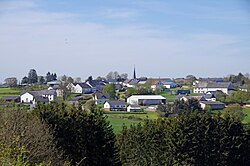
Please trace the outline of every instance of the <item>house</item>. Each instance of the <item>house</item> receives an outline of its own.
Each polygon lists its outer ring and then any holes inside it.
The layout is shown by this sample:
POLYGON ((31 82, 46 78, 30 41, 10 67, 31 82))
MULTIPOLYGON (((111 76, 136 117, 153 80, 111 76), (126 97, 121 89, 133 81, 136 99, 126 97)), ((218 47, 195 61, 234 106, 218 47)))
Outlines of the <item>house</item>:
POLYGON ((126 111, 126 103, 125 101, 113 100, 111 101, 105 101, 104 106, 104 110, 109 111, 126 111))
POLYGON ((172 88, 176 88, 177 86, 177 84, 171 81, 167 81, 169 82, 164 82, 164 85, 163 86, 168 89, 172 88))
POLYGON ((138 105, 132 105, 130 104, 127 108, 127 112, 140 112, 141 110, 140 106, 138 105))
POLYGON ((190 90, 180 89, 176 91, 176 94, 179 95, 186 95, 190 94, 190 90))
POLYGON ((195 99, 199 101, 206 101, 206 99, 202 96, 189 96, 183 95, 183 96, 178 99, 181 100, 182 100, 186 102, 187 101, 193 99, 195 99))
POLYGON ((55 90, 43 90, 39 91, 33 91, 25 92, 21 93, 20 100, 21 98, 21 103, 32 104, 36 104, 38 102, 44 103, 45 104, 52 101, 56 100, 57 95, 55 90))
POLYGON ((203 110, 207 108, 210 108, 212 110, 221 110, 225 108, 225 104, 221 102, 217 101, 200 101, 200 105, 203 110))
POLYGON ((93 99, 95 102, 95 104, 104 104, 105 102, 110 100, 110 95, 106 93, 102 93, 98 91, 93 94, 93 99))
POLYGON ((199 82, 199 83, 195 85, 194 89, 194 93, 197 93, 204 94, 208 92, 214 92, 219 90, 223 92, 224 93, 228 94, 230 90, 233 90, 234 89, 232 83, 230 82, 199 82))
MULTIPOLYGON (((248 92, 248 87, 245 83, 244 85, 239 87, 238 90, 248 92)), ((250 87, 249 86, 249 88, 250 88, 250 87)))
POLYGON ((3 100, 6 102, 20 102, 20 96, 3 96, 2 99, 3 100))
POLYGON ((166 103, 166 98, 160 95, 133 95, 128 98, 127 99, 127 103, 134 105, 156 105, 164 103, 166 103))
POLYGON ((130 80, 125 80, 123 83, 124 86, 129 87, 133 87, 133 88, 137 85, 139 84, 140 80, 138 79, 132 79, 130 80))
POLYGON ((156 90, 157 87, 161 87, 162 86, 163 88, 164 84, 160 81, 152 81, 151 84, 151 88, 152 90, 156 90))
POLYGON ((216 98, 214 94, 212 93, 207 93, 202 95, 206 101, 216 101, 216 98))
POLYGON ((108 84, 107 82, 100 80, 89 80, 85 82, 88 86, 89 84, 89 86, 92 90, 91 89, 92 92, 101 91, 104 87, 104 86, 108 84))
POLYGON ((92 89, 88 84, 84 83, 76 83, 76 85, 74 87, 74 93, 84 94, 88 94, 92 92, 92 89))

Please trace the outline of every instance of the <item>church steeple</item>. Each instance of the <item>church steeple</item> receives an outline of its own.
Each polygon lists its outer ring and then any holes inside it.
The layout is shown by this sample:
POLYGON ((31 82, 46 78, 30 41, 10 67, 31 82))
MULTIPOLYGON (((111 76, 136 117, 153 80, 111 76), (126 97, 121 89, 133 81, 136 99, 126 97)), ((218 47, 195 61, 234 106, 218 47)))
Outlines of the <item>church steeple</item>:
POLYGON ((133 79, 136 79, 136 75, 135 66, 134 64, 134 72, 133 79))

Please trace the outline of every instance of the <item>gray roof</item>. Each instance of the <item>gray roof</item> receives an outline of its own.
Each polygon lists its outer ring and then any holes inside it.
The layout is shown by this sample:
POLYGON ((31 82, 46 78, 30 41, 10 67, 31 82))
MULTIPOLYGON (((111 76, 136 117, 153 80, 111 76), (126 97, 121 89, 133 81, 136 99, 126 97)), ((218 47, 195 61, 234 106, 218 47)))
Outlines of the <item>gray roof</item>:
POLYGON ((2 99, 6 101, 15 100, 17 100, 21 97, 19 96, 3 96, 2 99))
POLYGON ((206 82, 201 82, 195 86, 197 87, 195 88, 229 88, 231 84, 231 82, 208 82, 210 83, 206 82))
POLYGON ((224 103, 217 101, 201 101, 199 102, 207 105, 226 105, 224 103))
POLYGON ((46 97, 38 96, 34 96, 36 102, 49 102, 49 99, 46 97))
MULTIPOLYGON (((29 91, 26 93, 29 93, 33 96, 35 97, 36 96, 51 95, 56 95, 56 90, 43 90, 39 91, 29 91)), ((22 92, 21 95, 25 94, 26 92, 22 92)))
POLYGON ((124 101, 116 100, 113 100, 109 101, 105 101, 111 105, 109 106, 120 105, 126 105, 126 102, 124 101))
POLYGON ((91 88, 88 84, 84 83, 76 83, 83 88, 91 88))
POLYGON ((97 92, 93 94, 98 98, 96 99, 105 99, 103 98, 107 99, 110 99, 110 95, 106 93, 97 92))

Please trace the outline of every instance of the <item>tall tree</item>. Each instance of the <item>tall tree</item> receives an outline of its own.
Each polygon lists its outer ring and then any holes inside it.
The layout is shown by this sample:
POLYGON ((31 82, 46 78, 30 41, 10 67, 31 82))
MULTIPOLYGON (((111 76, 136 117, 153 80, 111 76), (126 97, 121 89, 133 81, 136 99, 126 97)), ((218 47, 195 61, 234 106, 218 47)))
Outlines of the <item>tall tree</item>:
POLYGON ((115 85, 112 83, 111 84, 107 84, 103 89, 102 92, 105 93, 109 94, 111 99, 114 100, 116 97, 115 85))
POLYGON ((42 85, 46 82, 43 76, 38 76, 38 82, 41 86, 42 85))
POLYGON ((30 84, 33 84, 38 82, 38 77, 37 73, 35 69, 30 69, 29 73, 28 74, 28 79, 30 84))
POLYGON ((29 83, 29 80, 27 76, 26 76, 22 78, 21 84, 25 84, 29 83))

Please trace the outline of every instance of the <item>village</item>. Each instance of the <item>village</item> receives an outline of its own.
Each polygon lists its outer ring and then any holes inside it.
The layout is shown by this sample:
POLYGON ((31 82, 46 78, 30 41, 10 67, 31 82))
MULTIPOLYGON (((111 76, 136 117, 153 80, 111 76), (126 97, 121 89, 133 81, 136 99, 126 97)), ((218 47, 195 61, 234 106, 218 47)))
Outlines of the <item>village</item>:
MULTIPOLYGON (((197 100, 203 110, 207 109, 214 110, 223 110, 227 105, 235 103, 243 105, 249 105, 249 92, 248 94, 247 84, 238 87, 234 86, 232 82, 226 81, 222 78, 195 78, 195 76, 190 75, 185 78, 178 78, 174 79, 166 78, 153 78, 141 77, 137 78, 135 67, 134 70, 132 79, 120 79, 122 78, 117 79, 111 76, 110 79, 105 79, 105 77, 97 79, 88 78, 85 82, 81 82, 73 81, 69 82, 55 79, 47 82, 46 83, 42 90, 22 90, 20 95, 11 96, 9 93, 7 96, 2 95, 1 99, 5 102, 10 102, 19 103, 23 105, 28 105, 30 109, 34 108, 38 103, 42 104, 46 104, 63 100, 67 103, 77 106, 77 105, 92 101, 97 107, 105 111, 136 112, 143 112, 143 110, 147 110, 156 111, 158 106, 162 104, 169 104, 173 103, 177 100, 186 102, 191 99, 197 100), (226 97, 236 92, 242 92, 247 94, 248 98, 238 102, 225 100, 226 97), (223 96, 224 100, 220 97, 223 96)), ((23 86, 31 87, 35 84, 29 84, 26 81, 23 86)))

